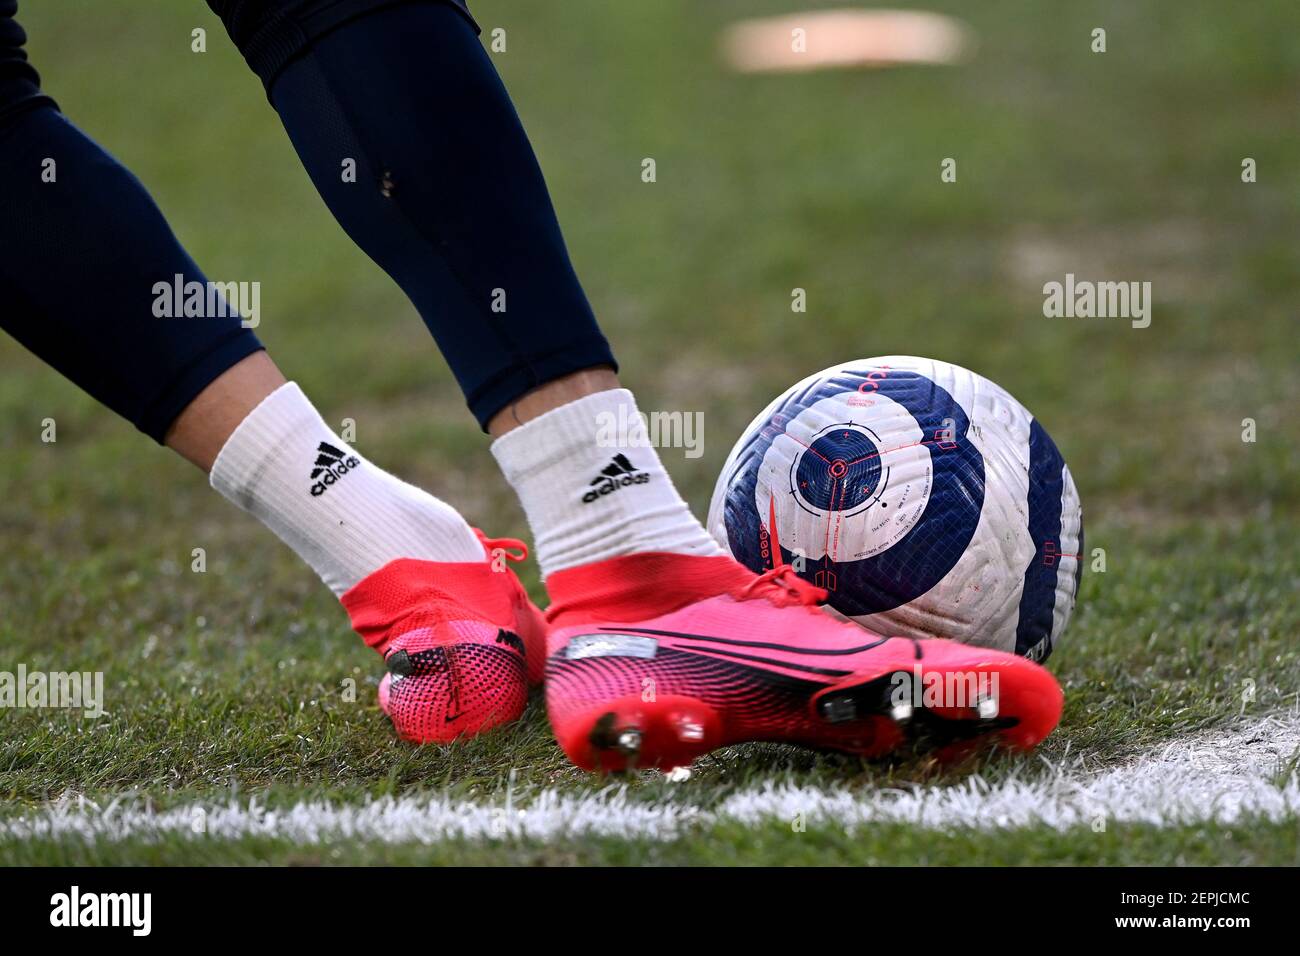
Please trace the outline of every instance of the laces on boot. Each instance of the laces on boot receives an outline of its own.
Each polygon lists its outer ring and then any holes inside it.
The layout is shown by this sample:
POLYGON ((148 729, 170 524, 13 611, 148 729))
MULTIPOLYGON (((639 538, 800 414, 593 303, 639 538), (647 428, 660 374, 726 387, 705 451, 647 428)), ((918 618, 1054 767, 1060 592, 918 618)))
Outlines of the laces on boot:
POLYGON ((790 564, 782 564, 761 574, 732 594, 739 600, 762 598, 779 607, 794 605, 816 605, 824 602, 828 596, 827 591, 808 582, 798 576, 790 564))
POLYGON ((494 556, 499 551, 509 560, 516 563, 525 561, 529 555, 526 543, 521 540, 512 538, 489 538, 481 529, 474 528, 474 532, 487 550, 494 556))

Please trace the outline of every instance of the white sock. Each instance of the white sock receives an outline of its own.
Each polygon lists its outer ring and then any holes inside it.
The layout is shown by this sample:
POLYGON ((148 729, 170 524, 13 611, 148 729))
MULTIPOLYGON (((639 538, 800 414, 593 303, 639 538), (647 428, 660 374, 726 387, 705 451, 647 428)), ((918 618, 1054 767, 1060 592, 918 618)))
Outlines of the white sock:
POLYGON ((363 458, 334 434, 295 383, 287 383, 265 398, 236 428, 221 450, 211 470, 210 484, 227 498, 256 517, 309 564, 336 595, 341 595, 375 570, 400 557, 450 562, 485 561, 485 551, 472 529, 455 509, 429 494, 394 477, 363 458))
POLYGON ((536 555, 544 576, 562 569, 622 555, 645 552, 672 552, 694 555, 715 555, 723 553, 676 491, 647 435, 630 390, 620 389, 594 393, 543 414, 497 439, 490 448, 522 504, 534 536, 536 555))

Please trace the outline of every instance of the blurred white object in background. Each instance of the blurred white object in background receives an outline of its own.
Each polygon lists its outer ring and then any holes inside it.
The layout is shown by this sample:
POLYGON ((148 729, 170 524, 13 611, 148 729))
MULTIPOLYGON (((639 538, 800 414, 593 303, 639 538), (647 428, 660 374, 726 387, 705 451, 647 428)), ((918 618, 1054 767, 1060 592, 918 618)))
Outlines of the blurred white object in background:
POLYGON ((925 11, 863 10, 844 9, 812 11, 783 16, 740 21, 727 28, 722 37, 722 55, 731 67, 740 72, 789 72, 852 67, 879 67, 903 64, 951 64, 967 59, 975 45, 973 30, 951 17, 925 11))

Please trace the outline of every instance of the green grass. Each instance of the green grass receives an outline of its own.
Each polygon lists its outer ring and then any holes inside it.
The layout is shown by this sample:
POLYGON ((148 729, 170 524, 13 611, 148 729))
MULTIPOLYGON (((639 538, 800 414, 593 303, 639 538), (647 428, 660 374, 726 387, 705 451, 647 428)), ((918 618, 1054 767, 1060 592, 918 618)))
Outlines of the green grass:
POLYGON ((709 831, 707 840, 692 838, 663 843, 604 838, 562 843, 503 840, 485 844, 456 840, 429 846, 339 843, 298 847, 280 840, 250 839, 235 844, 174 839, 161 842, 88 847, 74 842, 4 847, 0 860, 9 865, 119 865, 125 860, 144 865, 255 865, 268 860, 287 865, 502 865, 827 866, 1095 865, 1116 866, 1166 865, 1219 866, 1227 862, 1241 865, 1300 866, 1296 823, 1188 827, 1174 831, 1137 825, 1114 827, 1097 834, 1087 827, 1061 832, 980 833, 972 830, 930 834, 901 824, 853 832, 837 827, 811 828, 796 835, 789 826, 776 822, 758 827, 728 826, 709 831))
MULTIPOLYGON (((754 78, 726 74, 713 54, 718 30, 733 18, 789 9, 775 0, 633 4, 476 1, 480 22, 508 28, 509 52, 496 58, 545 167, 577 267, 643 407, 706 411, 704 457, 665 456, 678 484, 701 511, 734 435, 775 392, 811 371, 852 357, 903 352, 956 361, 1003 383, 1047 424, 1083 494, 1088 549, 1105 549, 1106 573, 1086 573, 1078 612, 1052 666, 1067 689, 1066 719, 1042 752, 1113 762, 1240 714, 1245 681, 1257 689, 1249 714, 1294 707, 1300 690, 1300 373, 1294 302, 1300 301, 1300 143, 1293 134, 1300 8, 1283 2, 1230 6, 1212 2, 926 4, 964 17, 980 35, 979 55, 965 67, 754 78), (1123 321, 1044 319, 1040 286, 1064 275, 1153 281, 1153 325, 1137 331, 1123 321), (1109 53, 1088 52, 1092 27, 1108 28, 1109 53), (808 315, 790 314, 791 288, 808 289, 808 315), (1258 159, 1259 182, 1239 182, 1242 157, 1258 159), (958 183, 940 183, 939 162, 957 158, 958 183), (658 183, 639 180, 644 156, 657 159, 658 183), (1257 421, 1258 441, 1240 441, 1245 417, 1257 421)), ((395 741, 372 701, 378 662, 349 631, 340 607, 290 552, 209 490, 199 473, 149 442, 5 338, 0 346, 0 669, 104 670, 110 716, 92 722, 60 713, 0 710, 0 814, 22 813, 71 791, 102 802, 125 794, 165 804, 253 796, 276 803, 444 790, 491 801, 507 786, 587 791, 600 786, 565 763, 536 700, 522 724, 452 748, 413 748, 395 741), (58 442, 40 442, 43 418, 58 421, 58 442), (202 547, 208 570, 191 573, 191 549, 202 547)), ((33 60, 67 113, 141 176, 196 259, 213 275, 263 282, 263 341, 332 422, 353 417, 361 450, 501 534, 523 534, 524 522, 422 325, 399 291, 342 235, 311 188, 257 84, 202 3, 51 0, 22 7, 33 60), (208 54, 189 52, 193 27, 209 29, 208 54)), ((0 862, 949 863, 1297 863, 1297 826, 1286 823, 1160 830, 1126 825, 1103 833, 940 834, 895 827, 849 834, 841 828, 719 827, 701 838, 658 844, 593 839, 580 845, 290 846, 275 842, 84 846, 64 842, 0 843, 0 862)), ((708 802, 768 779, 863 788, 1024 771, 1024 763, 1001 755, 942 773, 921 759, 883 765, 757 745, 710 757, 676 790, 653 776, 631 782, 634 798, 708 802)))

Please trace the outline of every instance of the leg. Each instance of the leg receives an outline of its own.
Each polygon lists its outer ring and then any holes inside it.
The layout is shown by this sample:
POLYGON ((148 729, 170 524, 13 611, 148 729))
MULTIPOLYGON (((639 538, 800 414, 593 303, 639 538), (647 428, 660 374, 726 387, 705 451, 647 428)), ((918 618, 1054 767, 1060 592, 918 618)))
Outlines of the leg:
POLYGON ((238 316, 220 314, 199 318, 158 318, 154 313, 156 283, 208 281, 179 243, 140 182, 47 102, 14 112, 0 122, 0 184, 6 213, 0 217, 0 244, 6 251, 0 266, 0 299, 7 303, 0 320, 14 338, 154 439, 161 442, 174 420, 214 378, 263 347, 238 316))
MULTIPOLYGON (((826 595, 780 568, 758 577, 725 556, 690 513, 647 442, 630 393, 616 387, 612 361, 571 268, 535 158, 502 85, 464 16, 445 3, 415 2, 375 10, 363 0, 351 4, 355 17, 318 33, 299 22, 293 54, 268 64, 260 52, 267 44, 247 43, 246 50, 313 181, 346 231, 405 289, 433 333, 480 423, 497 437, 492 449, 526 510, 551 597, 547 698, 552 723, 565 750, 581 766, 678 765, 713 747, 742 740, 777 739, 877 754, 899 745, 903 734, 881 710, 880 682, 921 658, 921 645, 877 638, 810 608, 826 595), (355 182, 339 173, 355 160, 355 182)), ((966 651, 933 651, 933 667, 952 667, 966 651)), ((1008 668, 1033 667, 1008 655, 1008 668)))
POLYGON ((540 641, 541 624, 512 574, 488 554, 502 555, 451 507, 374 466, 335 435, 295 385, 287 382, 249 329, 223 307, 210 315, 162 319, 155 310, 158 283, 206 282, 139 181, 63 117, 53 102, 40 94, 36 74, 26 62, 12 0, 0 0, 0 245, 0 326, 111 409, 211 474, 212 485, 259 519, 308 562, 343 601, 366 641, 382 653, 406 639, 413 670, 394 699, 405 704, 398 725, 404 735, 443 740, 518 716, 526 700, 525 643, 540 641), (426 701, 470 699, 453 720, 431 717, 426 701), (449 645, 426 646, 450 617, 461 627, 449 645), (399 601, 382 573, 393 565, 405 588, 399 601), (520 635, 511 643, 499 639, 507 630, 520 635), (425 645, 413 644, 408 632, 418 632, 425 645))
MULTIPOLYGON (((269 12, 263 32, 227 16, 232 35, 243 41, 314 184, 348 234, 403 287, 434 335, 480 424, 500 438, 495 448, 528 513, 544 574, 600 559, 654 549, 704 556, 721 553, 674 489, 655 452, 631 433, 600 444, 593 437, 599 417, 639 423, 632 395, 618 387, 613 358, 570 262, 538 162, 507 93, 464 13, 447 2, 413 2, 366 12, 313 37, 313 24, 298 24, 302 47, 285 62, 264 63, 257 50, 276 45, 262 38, 285 21, 269 12), (593 507, 582 507, 581 496, 617 455, 626 454, 647 479, 632 494, 604 497, 593 507), (563 406, 570 410, 560 419, 522 439, 518 427, 563 406), (560 449, 542 468, 532 458, 534 450, 547 454, 560 449)), ((368 7, 368 0, 345 0, 332 9, 368 7)))
POLYGON ((270 96, 307 171, 332 212, 357 244, 397 281, 423 316, 481 426, 524 394, 576 372, 599 367, 612 369, 616 363, 574 272, 541 173, 519 119, 473 29, 456 7, 442 2, 418 2, 377 10, 327 33, 285 66, 270 86, 270 96), (356 161, 355 178, 343 175, 348 161, 356 161))
POLYGON ((0 0, 0 137, 6 145, 0 168, 6 184, 7 208, 25 211, 25 221, 14 215, 6 229, 23 229, 5 248, 12 251, 0 279, 7 303, 3 325, 12 335, 108 405, 206 471, 243 417, 286 381, 250 332, 232 317, 221 316, 194 322, 155 319, 143 294, 156 280, 181 275, 185 281, 206 281, 170 231, 153 202, 135 178, 63 118, 53 100, 40 91, 38 74, 26 60, 24 31, 14 18, 17 0, 0 0))

